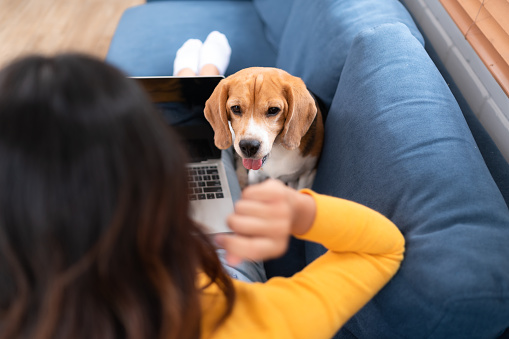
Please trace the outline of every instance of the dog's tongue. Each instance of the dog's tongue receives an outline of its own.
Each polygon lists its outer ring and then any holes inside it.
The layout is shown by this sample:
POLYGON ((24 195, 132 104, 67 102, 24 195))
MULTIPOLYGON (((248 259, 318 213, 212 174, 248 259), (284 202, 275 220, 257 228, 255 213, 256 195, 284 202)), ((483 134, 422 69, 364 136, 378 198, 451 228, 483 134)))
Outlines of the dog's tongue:
POLYGON ((261 168, 262 164, 262 159, 256 160, 258 159, 243 159, 243 165, 246 169, 251 170, 249 169, 258 170, 261 168))

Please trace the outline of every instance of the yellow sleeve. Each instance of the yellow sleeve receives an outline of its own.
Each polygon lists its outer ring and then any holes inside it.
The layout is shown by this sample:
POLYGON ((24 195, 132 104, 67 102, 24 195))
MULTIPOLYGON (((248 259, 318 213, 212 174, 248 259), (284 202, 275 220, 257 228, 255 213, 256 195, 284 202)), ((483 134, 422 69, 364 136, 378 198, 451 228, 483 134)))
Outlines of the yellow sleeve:
POLYGON ((379 213, 365 206, 351 201, 319 194, 307 189, 300 192, 310 195, 314 198, 317 208, 314 224, 308 232, 298 238, 320 243, 330 250, 338 252, 356 252, 360 254, 383 255, 388 256, 395 255, 399 258, 397 267, 403 258, 404 246, 404 239, 398 228, 388 219, 379 213))
POLYGON ((404 238, 395 225, 382 215, 360 204, 332 197, 317 194, 307 189, 303 193, 310 194, 316 202, 317 212, 313 226, 308 233, 299 238, 320 243, 330 250, 290 279, 274 279, 267 286, 279 301, 279 307, 286 308, 284 312, 291 322, 288 326, 293 329, 293 338, 326 338, 331 336, 381 289, 397 271, 403 258, 404 246, 404 238))
POLYGON ((396 272, 403 258, 404 246, 404 238, 394 224, 382 215, 364 206, 349 201, 317 194, 306 189, 303 193, 311 195, 316 202, 317 211, 313 227, 300 238, 323 244, 330 250, 291 278, 274 277, 264 284, 251 284, 236 282, 237 298, 232 316, 227 321, 218 337, 229 337, 242 334, 244 338, 329 338, 382 288, 396 272))

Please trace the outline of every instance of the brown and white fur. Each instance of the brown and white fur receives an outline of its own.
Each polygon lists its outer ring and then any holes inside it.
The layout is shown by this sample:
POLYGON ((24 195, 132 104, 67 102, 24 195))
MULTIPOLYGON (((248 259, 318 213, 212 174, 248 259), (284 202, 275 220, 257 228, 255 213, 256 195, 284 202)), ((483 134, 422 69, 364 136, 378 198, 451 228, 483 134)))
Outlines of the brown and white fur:
MULTIPOLYGON (((323 126, 322 115, 316 102, 301 79, 279 69, 262 67, 253 67, 244 69, 222 80, 206 103, 205 116, 214 129, 216 146, 221 149, 227 149, 233 144, 236 152, 241 158, 245 168, 249 170, 247 180, 249 185, 260 182, 270 177, 280 180, 297 189, 311 187, 315 175, 317 162, 321 152, 323 141, 323 126)), ((243 178, 239 175, 239 180, 243 186, 243 178)))

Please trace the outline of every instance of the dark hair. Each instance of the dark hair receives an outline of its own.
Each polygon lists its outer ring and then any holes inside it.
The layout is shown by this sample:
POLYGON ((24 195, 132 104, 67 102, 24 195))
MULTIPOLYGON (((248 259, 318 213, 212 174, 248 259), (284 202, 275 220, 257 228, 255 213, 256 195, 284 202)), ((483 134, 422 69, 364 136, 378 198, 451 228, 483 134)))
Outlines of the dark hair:
POLYGON ((186 182, 185 155, 173 132, 166 127, 139 86, 115 68, 93 58, 75 54, 66 54, 53 57, 32 56, 17 60, 0 72, 0 338, 198 338, 200 333, 200 290, 197 286, 197 273, 202 271, 221 288, 227 299, 227 308, 222 320, 230 314, 234 299, 233 284, 221 267, 213 246, 202 230, 189 219, 186 182))

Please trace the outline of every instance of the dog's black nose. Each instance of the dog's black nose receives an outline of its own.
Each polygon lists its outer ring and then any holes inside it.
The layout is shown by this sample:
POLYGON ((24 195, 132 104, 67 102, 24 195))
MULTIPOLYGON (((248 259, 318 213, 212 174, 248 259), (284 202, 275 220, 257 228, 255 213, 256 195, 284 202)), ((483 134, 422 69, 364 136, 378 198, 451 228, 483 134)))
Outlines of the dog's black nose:
POLYGON ((255 155, 258 151, 261 145, 259 141, 247 139, 248 140, 242 140, 239 142, 239 146, 243 154, 247 157, 251 157, 255 155))

